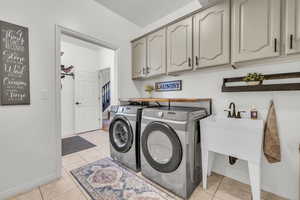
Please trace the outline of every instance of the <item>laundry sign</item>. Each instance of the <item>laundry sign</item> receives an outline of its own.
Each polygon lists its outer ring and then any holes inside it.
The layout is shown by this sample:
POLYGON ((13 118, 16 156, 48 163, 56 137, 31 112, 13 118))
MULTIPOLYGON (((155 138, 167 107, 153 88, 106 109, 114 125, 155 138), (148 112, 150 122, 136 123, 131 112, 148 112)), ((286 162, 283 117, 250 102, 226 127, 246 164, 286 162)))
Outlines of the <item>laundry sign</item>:
POLYGON ((30 104, 30 96, 29 73, 29 53, 28 28, 12 24, 4 21, 0 21, 0 98, 0 105, 25 105, 30 104))
POLYGON ((159 82, 155 83, 155 87, 156 91, 160 92, 169 91, 181 91, 182 89, 182 80, 177 80, 173 81, 159 82))

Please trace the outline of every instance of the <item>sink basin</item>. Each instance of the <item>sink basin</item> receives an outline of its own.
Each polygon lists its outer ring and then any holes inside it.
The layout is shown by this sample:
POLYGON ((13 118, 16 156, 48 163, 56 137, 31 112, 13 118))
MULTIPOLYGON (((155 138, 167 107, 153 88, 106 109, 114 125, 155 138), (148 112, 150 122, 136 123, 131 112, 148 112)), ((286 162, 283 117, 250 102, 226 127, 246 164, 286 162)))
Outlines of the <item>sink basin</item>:
POLYGON ((224 154, 230 156, 236 157, 240 159, 249 161, 251 162, 260 163, 261 159, 262 151, 263 134, 264 130, 264 124, 263 120, 239 119, 220 118, 213 116, 200 121, 201 123, 201 127, 202 141, 205 148, 214 152, 224 154))

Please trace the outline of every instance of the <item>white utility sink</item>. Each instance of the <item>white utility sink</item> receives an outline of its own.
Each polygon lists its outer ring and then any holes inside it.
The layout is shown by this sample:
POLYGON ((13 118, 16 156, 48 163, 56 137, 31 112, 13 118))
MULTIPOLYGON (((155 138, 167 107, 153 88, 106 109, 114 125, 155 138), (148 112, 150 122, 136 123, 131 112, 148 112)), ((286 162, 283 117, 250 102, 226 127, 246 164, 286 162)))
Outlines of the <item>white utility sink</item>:
POLYGON ((223 154, 228 156, 232 156, 248 162, 249 172, 252 190, 252 196, 253 200, 260 200, 260 174, 262 150, 264 128, 264 124, 263 120, 239 119, 219 118, 215 116, 212 116, 205 119, 201 120, 200 124, 202 141, 202 154, 203 176, 203 186, 205 190, 207 186, 207 175, 210 175, 215 153, 223 154))

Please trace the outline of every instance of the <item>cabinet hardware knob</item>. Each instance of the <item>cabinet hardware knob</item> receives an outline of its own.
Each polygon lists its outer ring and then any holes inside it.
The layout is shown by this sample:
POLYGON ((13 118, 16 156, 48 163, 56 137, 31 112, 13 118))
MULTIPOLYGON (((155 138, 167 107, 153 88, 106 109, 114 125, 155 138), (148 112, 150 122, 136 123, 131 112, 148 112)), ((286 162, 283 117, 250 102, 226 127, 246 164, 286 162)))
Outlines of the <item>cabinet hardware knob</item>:
POLYGON ((188 58, 188 64, 190 68, 192 65, 192 63, 191 58, 188 58))
POLYGON ((199 66, 199 57, 197 55, 195 58, 196 66, 199 66))
POLYGON ((146 73, 149 74, 150 72, 150 68, 148 67, 146 67, 146 73))
POLYGON ((290 49, 293 49, 293 34, 291 34, 290 37, 290 49))

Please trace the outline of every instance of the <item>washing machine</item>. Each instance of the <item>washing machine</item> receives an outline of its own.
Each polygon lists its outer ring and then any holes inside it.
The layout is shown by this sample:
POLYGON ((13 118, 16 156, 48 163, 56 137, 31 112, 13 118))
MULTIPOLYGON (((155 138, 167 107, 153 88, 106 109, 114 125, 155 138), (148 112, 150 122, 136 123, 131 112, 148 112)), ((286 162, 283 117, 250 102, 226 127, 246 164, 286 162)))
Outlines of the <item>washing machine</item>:
POLYGON ((123 106, 118 106, 118 107, 113 114, 113 117, 110 123, 109 129, 110 149, 112 159, 129 168, 137 172, 141 171, 140 170, 140 125, 143 106, 139 105, 127 105, 123 106))
POLYGON ((148 108, 143 110, 141 125, 141 169, 142 175, 168 190, 185 199, 189 198, 193 191, 199 184, 202 179, 201 150, 201 140, 199 124, 200 120, 208 116, 206 109, 202 108, 188 107, 161 107, 157 108, 148 108))

